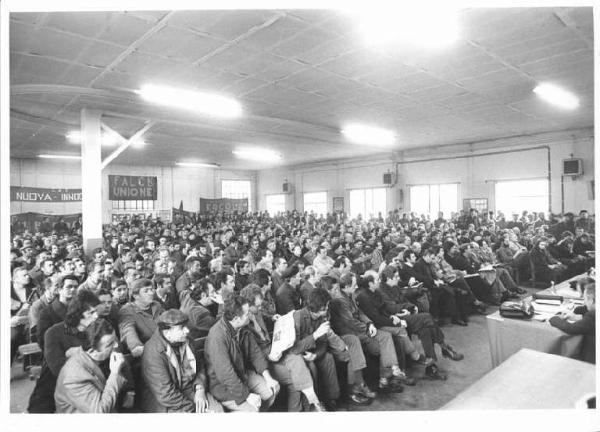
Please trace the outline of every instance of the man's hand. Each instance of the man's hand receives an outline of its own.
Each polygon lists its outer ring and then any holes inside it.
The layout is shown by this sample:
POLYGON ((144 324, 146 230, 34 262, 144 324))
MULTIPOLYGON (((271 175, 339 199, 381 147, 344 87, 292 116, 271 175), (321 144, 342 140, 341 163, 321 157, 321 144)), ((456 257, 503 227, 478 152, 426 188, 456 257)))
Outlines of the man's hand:
POLYGON ((199 413, 205 413, 208 408, 208 402, 204 388, 197 387, 194 397, 194 401, 196 405, 196 412, 199 413))
POLYGON ((280 314, 276 314, 272 316, 272 320, 275 321, 277 321, 281 316, 280 314))
POLYGON ((400 318, 395 315, 393 315, 390 317, 393 323, 393 325, 398 325, 400 322, 401 321, 400 318))
POLYGON ((274 395, 278 393, 280 389, 280 385, 278 381, 277 381, 271 377, 265 377, 265 379, 267 387, 271 389, 274 395))
POLYGON ((118 374, 125 361, 123 354, 115 352, 113 352, 110 356, 110 360, 109 367, 111 374, 118 374))
POLYGON ((409 281, 408 282, 409 285, 415 285, 417 282, 415 278, 414 277, 410 277, 409 281))
POLYGON ((131 350, 131 353, 133 357, 137 358, 142 356, 144 350, 144 346, 142 345, 140 345, 131 350))
POLYGON ((434 284, 438 287, 444 283, 442 280, 438 279, 434 281, 434 284))
POLYGON ((316 353, 314 353, 306 351, 303 355, 302 357, 307 361, 314 361, 316 358, 316 353))
POLYGON ((406 328, 407 326, 407 324, 405 320, 400 320, 400 326, 406 328))
POLYGON ((313 337, 315 340, 321 337, 326 334, 330 331, 330 325, 329 321, 324 321, 313 333, 313 337))
POLYGON ((371 337, 375 337, 377 333, 377 328, 371 323, 368 328, 368 336, 371 337))
POLYGON ((419 313, 418 308, 415 304, 414 309, 414 313, 417 314, 419 313))
POLYGON ((260 408, 262 402, 260 397, 258 394, 254 393, 250 393, 247 398, 246 401, 247 402, 258 411, 260 408))
POLYGON ((398 317, 404 317, 410 315, 410 312, 406 309, 402 309, 402 310, 401 312, 396 314, 398 317))

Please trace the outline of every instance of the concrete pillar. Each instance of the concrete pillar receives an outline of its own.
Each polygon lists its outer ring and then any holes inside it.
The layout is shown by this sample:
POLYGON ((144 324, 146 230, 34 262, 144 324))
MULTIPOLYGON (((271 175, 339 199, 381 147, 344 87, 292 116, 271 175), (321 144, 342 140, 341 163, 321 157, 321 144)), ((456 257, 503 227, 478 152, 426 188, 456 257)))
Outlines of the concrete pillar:
POLYGON ((101 112, 84 108, 81 112, 81 151, 82 161, 81 165, 82 173, 82 219, 83 245, 85 254, 89 256, 94 248, 101 247, 103 243, 102 236, 102 178, 101 155, 101 112))

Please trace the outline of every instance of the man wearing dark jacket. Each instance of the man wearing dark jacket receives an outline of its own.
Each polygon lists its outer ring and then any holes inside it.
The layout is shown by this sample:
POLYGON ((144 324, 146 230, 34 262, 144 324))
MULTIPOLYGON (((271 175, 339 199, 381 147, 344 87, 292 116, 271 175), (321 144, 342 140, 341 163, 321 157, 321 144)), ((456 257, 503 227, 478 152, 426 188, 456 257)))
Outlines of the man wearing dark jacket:
POLYGON ((266 411, 272 404, 280 389, 279 383, 271 377, 266 359, 259 346, 254 344, 252 352, 244 352, 239 342, 238 331, 249 323, 249 303, 237 294, 231 294, 224 299, 223 316, 210 330, 205 345, 205 356, 207 363, 209 389, 211 394, 229 411, 238 411, 251 412, 266 411))
POLYGON ((436 277, 432 270, 431 266, 437 254, 434 248, 428 248, 422 252, 422 257, 417 260, 413 267, 418 280, 429 290, 430 309, 430 313, 440 321, 442 314, 453 318, 457 322, 459 321, 458 316, 458 310, 454 293, 450 287, 446 286, 442 280, 436 277))
POLYGON ((44 359, 41 372, 29 400, 28 413, 53 413, 55 409, 54 393, 57 379, 61 369, 67 360, 67 351, 73 347, 85 346, 87 342, 86 328, 97 319, 96 308, 100 301, 90 292, 84 290, 75 297, 69 304, 63 322, 58 322, 45 332, 44 359))
POLYGON ((58 295, 50 304, 50 305, 41 312, 37 326, 37 341, 43 351, 44 349, 44 339, 45 333, 50 327, 64 319, 67 309, 69 303, 75 294, 79 284, 77 278, 72 275, 68 275, 63 278, 61 287, 58 291, 58 295))
POLYGON ((288 282, 284 282, 277 290, 275 300, 277 313, 280 315, 284 315, 293 310, 297 310, 301 308, 301 300, 299 292, 299 288, 302 278, 300 273, 296 271, 290 278, 288 282))
POLYGON ((360 311, 353 297, 357 287, 356 275, 350 273, 346 273, 340 278, 339 287, 335 286, 332 291, 332 299, 330 304, 331 324, 335 333, 342 336, 353 333, 360 341, 363 349, 379 357, 380 367, 380 374, 379 389, 402 392, 401 381, 407 377, 400 368, 397 356, 392 339, 391 334, 383 330, 379 331, 365 314, 360 311))
POLYGON ((584 306, 578 307, 571 312, 563 313, 559 316, 555 315, 549 319, 550 324, 568 334, 575 335, 583 335, 584 339, 581 356, 584 361, 595 364, 595 283, 590 283, 584 287, 584 306))
POLYGON ((142 375, 143 381, 141 393, 141 408, 144 413, 193 412, 199 413, 210 412, 223 412, 221 405, 207 390, 203 359, 197 357, 188 338, 187 317, 182 311, 171 309, 161 314, 158 319, 157 329, 145 346, 142 358, 142 375))

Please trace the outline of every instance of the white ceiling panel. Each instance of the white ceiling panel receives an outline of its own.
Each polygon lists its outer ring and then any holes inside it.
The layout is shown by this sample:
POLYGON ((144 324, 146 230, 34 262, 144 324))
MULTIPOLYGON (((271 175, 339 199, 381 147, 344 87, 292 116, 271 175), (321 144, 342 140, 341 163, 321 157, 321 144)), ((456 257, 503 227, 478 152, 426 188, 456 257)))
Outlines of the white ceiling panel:
POLYGON ((72 152, 63 135, 80 122, 81 108, 93 108, 105 112, 104 121, 127 137, 149 120, 156 124, 143 136, 149 144, 142 150, 128 150, 119 157, 119 162, 137 165, 169 165, 185 156, 221 163, 224 168, 260 169, 267 165, 257 162, 243 162, 230 153, 237 145, 266 145, 284 154, 283 164, 299 164, 311 161, 373 154, 371 147, 352 146, 340 135, 340 127, 352 121, 393 129, 400 138, 393 150, 466 142, 524 134, 593 126, 593 11, 589 8, 524 8, 466 9, 460 12, 461 36, 453 45, 436 50, 394 45, 378 51, 369 49, 358 36, 356 19, 343 12, 330 10, 258 10, 160 11, 10 14, 10 81, 20 92, 11 96, 11 152, 14 157, 35 157, 40 151, 72 152), (220 93, 240 99, 244 114, 238 119, 221 119, 146 103, 133 92, 147 82, 220 93), (567 112, 548 105, 531 92, 537 83, 548 79, 580 96, 579 109, 567 112), (77 87, 76 91, 65 92, 56 84, 77 87), (29 85, 47 84, 45 93, 29 85))

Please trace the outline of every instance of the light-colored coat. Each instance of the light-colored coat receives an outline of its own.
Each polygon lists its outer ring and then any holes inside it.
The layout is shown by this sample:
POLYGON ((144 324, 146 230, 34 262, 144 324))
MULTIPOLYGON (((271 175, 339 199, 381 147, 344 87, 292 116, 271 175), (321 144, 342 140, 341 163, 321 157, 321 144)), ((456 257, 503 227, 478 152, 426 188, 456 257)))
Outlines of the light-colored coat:
POLYGON ((69 358, 61 370, 58 377, 54 396, 55 400, 57 413, 105 413, 114 412, 118 396, 127 381, 121 374, 110 374, 107 380, 97 364, 81 347, 76 347, 72 352, 67 354, 69 358))

